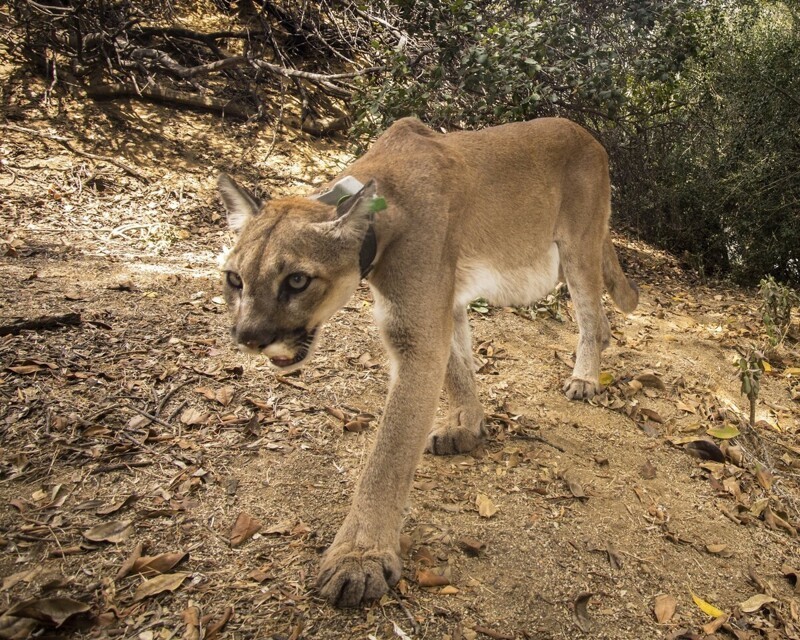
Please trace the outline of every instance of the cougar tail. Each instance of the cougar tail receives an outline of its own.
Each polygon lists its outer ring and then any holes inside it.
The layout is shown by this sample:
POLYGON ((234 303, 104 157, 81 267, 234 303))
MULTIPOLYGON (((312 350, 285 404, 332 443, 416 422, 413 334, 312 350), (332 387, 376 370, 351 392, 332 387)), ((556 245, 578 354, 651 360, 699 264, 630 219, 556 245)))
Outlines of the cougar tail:
POLYGON ((611 297, 619 308, 626 313, 632 312, 638 304, 639 293, 637 285, 631 280, 625 276, 619 263, 616 252, 608 233, 604 241, 603 254, 603 279, 606 287, 611 297))

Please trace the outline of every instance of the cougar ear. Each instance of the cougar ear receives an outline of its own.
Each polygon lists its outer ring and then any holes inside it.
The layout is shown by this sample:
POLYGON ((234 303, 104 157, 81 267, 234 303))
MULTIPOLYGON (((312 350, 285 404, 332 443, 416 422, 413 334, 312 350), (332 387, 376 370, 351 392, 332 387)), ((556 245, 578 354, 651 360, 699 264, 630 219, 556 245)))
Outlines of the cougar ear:
POLYGON ((371 205, 377 190, 376 180, 372 179, 356 193, 338 204, 336 210, 336 219, 329 224, 331 229, 339 235, 354 235, 362 238, 369 226, 372 210, 371 205))
POLYGON ((257 214, 261 208, 263 203, 248 190, 239 185, 225 173, 221 173, 217 181, 220 194, 227 213, 228 224, 232 231, 239 233, 249 219, 257 214))

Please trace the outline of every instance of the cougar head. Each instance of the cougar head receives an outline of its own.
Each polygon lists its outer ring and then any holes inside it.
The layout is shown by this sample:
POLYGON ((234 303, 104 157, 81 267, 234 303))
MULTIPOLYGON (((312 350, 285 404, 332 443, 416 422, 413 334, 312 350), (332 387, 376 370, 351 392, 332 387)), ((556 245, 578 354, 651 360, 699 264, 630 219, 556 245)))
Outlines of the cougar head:
POLYGON ((261 201, 222 173, 218 183, 230 227, 237 235, 237 241, 224 261, 224 295, 233 319, 231 336, 241 351, 264 354, 276 368, 286 372, 299 368, 309 359, 318 344, 324 323, 345 304, 357 287, 361 277, 359 255, 370 221, 370 203, 377 187, 372 180, 357 193, 334 207, 309 198, 291 197, 261 201))

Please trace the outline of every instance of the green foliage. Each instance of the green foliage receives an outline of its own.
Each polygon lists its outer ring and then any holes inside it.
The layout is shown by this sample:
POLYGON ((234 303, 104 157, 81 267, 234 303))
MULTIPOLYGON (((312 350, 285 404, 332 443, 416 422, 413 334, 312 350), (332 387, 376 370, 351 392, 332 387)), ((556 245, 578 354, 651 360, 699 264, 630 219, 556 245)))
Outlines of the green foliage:
POLYGON ((689 0, 612 2, 604 1, 531 0, 514 2, 452 0, 448 2, 401 3, 409 35, 421 45, 415 49, 384 49, 391 71, 380 83, 365 85, 363 94, 354 104, 356 133, 374 134, 401 116, 416 115, 434 126, 448 129, 477 127, 563 113, 581 121, 601 122, 606 119, 623 119, 636 112, 642 117, 669 104, 673 87, 686 60, 694 54, 700 44, 699 15, 689 0))
POLYGON ((646 238, 667 247, 712 274, 731 274, 741 283, 756 284, 766 273, 792 284, 800 283, 800 122, 800 27, 797 14, 786 4, 778 2, 722 3, 717 19, 712 21, 704 53, 688 63, 675 95, 684 106, 676 118, 665 120, 662 127, 643 129, 619 147, 617 159, 618 210, 625 222, 646 238))
POLYGON ((776 281, 770 276, 761 280, 759 290, 761 297, 760 311, 771 345, 775 346, 783 342, 791 327, 793 306, 800 304, 800 297, 790 288, 776 281))

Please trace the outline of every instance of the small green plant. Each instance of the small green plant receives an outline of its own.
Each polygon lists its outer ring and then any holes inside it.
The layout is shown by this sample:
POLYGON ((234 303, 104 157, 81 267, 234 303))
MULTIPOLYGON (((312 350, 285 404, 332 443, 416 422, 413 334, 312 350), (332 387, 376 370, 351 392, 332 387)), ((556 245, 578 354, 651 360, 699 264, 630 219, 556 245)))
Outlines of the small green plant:
POLYGON ((764 364, 765 360, 765 355, 760 351, 753 348, 744 353, 740 352, 741 356, 737 364, 739 370, 738 375, 741 382, 741 392, 748 398, 749 404, 749 421, 752 428, 755 424, 755 414, 756 404, 760 390, 760 381, 765 368, 764 364))
POLYGON ((760 311, 770 342, 773 347, 777 346, 785 340, 791 326, 793 306, 800 304, 800 298, 791 288, 776 281, 774 277, 770 276, 761 280, 759 290, 761 297, 760 311))
POLYGON ((477 298, 468 304, 468 310, 482 314, 489 314, 489 304, 487 300, 483 298, 477 298))

